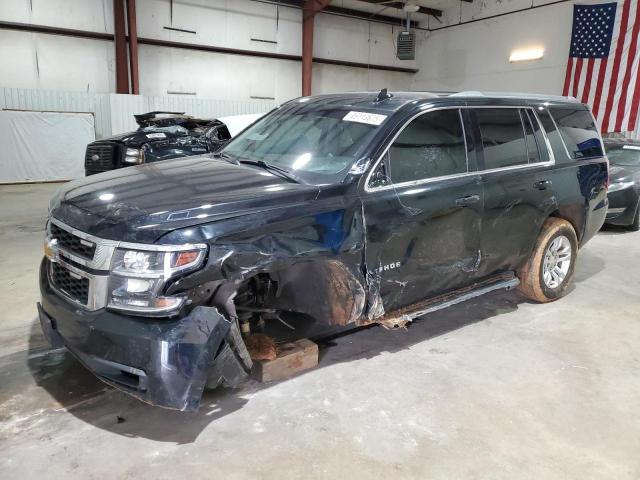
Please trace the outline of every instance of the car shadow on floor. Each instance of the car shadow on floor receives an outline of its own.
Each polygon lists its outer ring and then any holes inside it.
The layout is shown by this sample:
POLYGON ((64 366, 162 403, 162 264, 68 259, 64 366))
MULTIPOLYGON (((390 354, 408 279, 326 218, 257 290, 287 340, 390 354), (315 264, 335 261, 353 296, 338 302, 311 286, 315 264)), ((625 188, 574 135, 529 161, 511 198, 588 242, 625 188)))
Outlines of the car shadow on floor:
POLYGON ((600 235, 625 235, 623 234, 631 235, 635 233, 627 226, 619 226, 615 225, 605 224, 598 233, 600 235))
MULTIPOLYGON (((27 358, 28 367, 37 384, 49 393, 64 410, 85 422, 110 432, 129 437, 138 437, 164 442, 183 444, 193 442, 209 424, 242 408, 254 395, 279 383, 260 384, 252 380, 240 389, 227 389, 205 390, 199 412, 180 412, 150 406, 102 383, 87 370, 70 354, 63 350, 46 351, 42 349, 39 325, 34 324, 31 336, 35 348, 27 358)), ((416 344, 438 337, 479 322, 484 322, 487 326, 500 315, 518 310, 519 305, 528 301, 514 291, 496 291, 483 296, 427 315, 414 321, 405 329, 388 330, 376 325, 361 328, 320 340, 320 369, 336 364, 374 357, 384 352, 393 353, 407 349, 416 344)), ((580 253, 584 261, 577 265, 575 280, 579 283, 594 275, 604 268, 604 260, 586 250, 580 253)))

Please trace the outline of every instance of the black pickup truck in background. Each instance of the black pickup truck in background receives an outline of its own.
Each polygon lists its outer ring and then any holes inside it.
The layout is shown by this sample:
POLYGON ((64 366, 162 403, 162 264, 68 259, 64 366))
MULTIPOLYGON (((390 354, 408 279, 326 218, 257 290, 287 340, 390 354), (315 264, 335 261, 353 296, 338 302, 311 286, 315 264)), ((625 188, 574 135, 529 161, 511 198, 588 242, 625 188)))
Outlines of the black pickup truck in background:
POLYGON ((167 112, 156 111, 134 116, 139 127, 136 131, 122 134, 88 144, 85 156, 85 172, 86 176, 128 166, 186 156, 199 155, 216 151, 226 144, 231 137, 229 130, 222 121, 215 119, 198 119, 180 112, 167 112))

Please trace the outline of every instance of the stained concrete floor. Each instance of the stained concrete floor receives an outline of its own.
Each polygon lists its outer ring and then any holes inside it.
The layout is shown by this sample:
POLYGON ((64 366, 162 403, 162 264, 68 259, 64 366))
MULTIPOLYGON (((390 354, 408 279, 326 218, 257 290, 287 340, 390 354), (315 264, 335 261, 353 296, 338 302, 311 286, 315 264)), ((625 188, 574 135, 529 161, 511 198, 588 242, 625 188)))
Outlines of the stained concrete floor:
POLYGON ((207 393, 199 413, 184 414, 146 406, 100 383, 64 351, 47 351, 35 317, 36 281, 47 203, 56 185, 0 187, 0 478, 266 478, 303 478, 568 479, 639 479, 640 469, 640 234, 616 230, 603 231, 581 251, 573 291, 560 301, 542 306, 526 302, 514 292, 500 292, 430 315, 412 324, 407 331, 388 332, 375 326, 322 344, 319 368, 284 382, 207 393))

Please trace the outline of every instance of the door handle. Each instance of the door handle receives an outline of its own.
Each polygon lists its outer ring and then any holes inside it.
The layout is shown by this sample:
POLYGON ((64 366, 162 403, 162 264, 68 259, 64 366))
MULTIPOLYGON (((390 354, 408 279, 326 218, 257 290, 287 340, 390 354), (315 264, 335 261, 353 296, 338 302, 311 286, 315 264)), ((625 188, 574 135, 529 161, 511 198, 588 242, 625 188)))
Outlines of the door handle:
POLYGON ((540 190, 544 190, 552 184, 553 183, 549 180, 547 180, 546 179, 534 183, 534 187, 540 190))
POLYGON ((465 206, 469 206, 473 204, 478 203, 480 199, 480 195, 466 195, 468 196, 461 197, 456 199, 455 202, 456 206, 465 207, 465 206))

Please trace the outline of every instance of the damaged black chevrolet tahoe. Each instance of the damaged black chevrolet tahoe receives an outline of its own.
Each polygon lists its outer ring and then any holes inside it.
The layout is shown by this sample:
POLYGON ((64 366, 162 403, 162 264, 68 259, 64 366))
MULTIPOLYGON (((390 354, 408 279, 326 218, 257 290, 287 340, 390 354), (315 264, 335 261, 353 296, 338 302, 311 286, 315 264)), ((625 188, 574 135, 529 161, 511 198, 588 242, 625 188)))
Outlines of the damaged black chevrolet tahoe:
POLYGON ((183 410, 197 409, 205 386, 235 386, 244 380, 253 365, 244 340, 255 332, 280 340, 317 335, 318 331, 378 323, 390 328, 403 325, 418 316, 499 288, 518 287, 525 296, 543 303, 562 297, 571 281, 578 251, 601 227, 607 211, 608 164, 589 108, 566 98, 467 93, 457 94, 391 93, 377 92, 304 97, 288 102, 237 136, 219 154, 172 160, 105 173, 67 184, 51 201, 45 248, 40 274, 42 300, 39 308, 41 325, 52 346, 64 346, 102 380, 152 404, 183 410))

